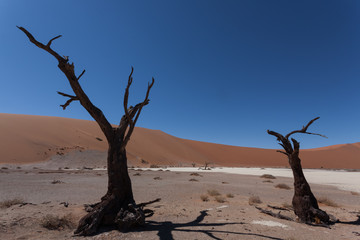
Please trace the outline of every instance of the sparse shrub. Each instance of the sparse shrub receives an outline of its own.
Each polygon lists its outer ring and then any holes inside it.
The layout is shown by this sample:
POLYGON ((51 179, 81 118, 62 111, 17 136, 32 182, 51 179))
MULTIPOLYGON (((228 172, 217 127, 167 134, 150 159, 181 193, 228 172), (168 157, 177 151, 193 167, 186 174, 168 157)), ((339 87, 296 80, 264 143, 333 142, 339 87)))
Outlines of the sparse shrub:
POLYGON ((326 197, 319 197, 317 200, 319 201, 317 202, 328 206, 335 207, 339 207, 339 205, 330 199, 326 197))
POLYGON ((272 179, 276 179, 276 177, 270 174, 262 174, 264 175, 260 176, 261 178, 272 179))
POLYGON ((52 215, 48 214, 41 221, 41 226, 47 229, 52 230, 63 230, 66 228, 74 228, 75 225, 73 221, 71 213, 62 217, 52 215))
POLYGON ((152 179, 157 180, 162 180, 162 178, 160 177, 155 177, 152 179))
POLYGON ((152 164, 151 163, 150 168, 159 168, 159 166, 155 164, 152 164))
POLYGON ((202 177, 203 176, 198 173, 194 172, 195 173, 191 173, 190 176, 198 176, 202 177))
POLYGON ((141 174, 140 173, 137 173, 133 174, 133 176, 141 176, 141 174))
POLYGON ((15 168, 17 169, 21 169, 21 167, 19 166, 17 167, 15 168))
POLYGON ((7 167, 1 167, 1 169, 6 170, 9 168, 7 167))
POLYGON ((274 186, 277 187, 275 188, 290 190, 288 189, 292 189, 286 184, 281 183, 274 186))
POLYGON ((0 203, 0 207, 1 209, 8 208, 14 205, 21 204, 25 203, 23 202, 25 201, 21 198, 12 198, 14 199, 5 200, 1 202, 0 203))
POLYGON ((227 196, 225 197, 230 198, 234 198, 234 195, 230 193, 229 193, 225 195, 227 196))
POLYGON ((163 171, 163 169, 158 169, 160 170, 156 170, 159 171, 163 171))
POLYGON ((248 203, 249 201, 249 205, 254 205, 262 203, 261 198, 260 200, 259 196, 252 196, 250 197, 248 203))
POLYGON ((230 184, 227 182, 222 182, 222 184, 230 184))
POLYGON ((149 164, 149 162, 143 159, 141 159, 141 163, 144 164, 149 164))
POLYGON ((220 196, 215 196, 215 200, 220 203, 222 203, 226 202, 226 200, 223 196, 219 195, 220 196))
POLYGON ((188 180, 191 181, 196 181, 197 182, 199 180, 192 178, 188 180))
POLYGON ((69 169, 69 167, 64 167, 64 169, 69 169))
POLYGON ((264 180, 263 183, 273 183, 273 181, 269 180, 264 180))
POLYGON ((194 167, 196 166, 196 163, 193 163, 191 164, 193 168, 194 167))
POLYGON ((360 195, 358 192, 351 191, 350 193, 353 195, 357 195, 356 196, 360 195))
POLYGON ((206 195, 202 195, 201 194, 200 199, 205 202, 209 201, 209 197, 206 195))
POLYGON ((50 183, 55 184, 59 184, 64 183, 64 182, 60 180, 55 180, 55 179, 50 183))
POLYGON ((221 194, 216 190, 214 189, 209 189, 211 190, 207 190, 207 193, 211 196, 217 196, 221 194))

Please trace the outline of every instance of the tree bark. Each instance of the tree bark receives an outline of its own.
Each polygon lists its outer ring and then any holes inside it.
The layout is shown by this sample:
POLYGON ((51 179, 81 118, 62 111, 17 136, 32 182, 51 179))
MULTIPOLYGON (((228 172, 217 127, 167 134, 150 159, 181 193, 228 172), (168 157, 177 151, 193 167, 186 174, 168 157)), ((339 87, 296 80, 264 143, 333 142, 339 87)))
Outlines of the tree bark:
POLYGON ((117 142, 110 142, 109 146, 107 162, 108 162, 108 189, 106 194, 101 198, 101 202, 96 204, 92 211, 81 219, 77 228, 74 234, 87 236, 96 233, 99 226, 106 225, 116 225, 121 230, 126 231, 132 227, 144 225, 145 223, 145 215, 142 209, 136 205, 133 195, 131 183, 127 168, 127 163, 126 150, 119 151, 120 149, 117 142))
POLYGON ((294 194, 292 202, 293 207, 295 213, 302 222, 311 223, 311 222, 322 223, 329 223, 329 217, 327 213, 319 208, 317 201, 311 190, 310 186, 307 181, 305 177, 302 169, 301 162, 299 155, 300 144, 296 140, 292 138, 293 146, 288 138, 295 133, 303 133, 324 136, 319 134, 311 133, 307 132, 307 128, 318 118, 315 118, 309 122, 306 126, 299 130, 294 131, 284 136, 276 132, 268 130, 268 134, 275 136, 280 143, 279 144, 283 147, 285 151, 277 151, 287 155, 289 163, 293 173, 294 181, 294 194))
MULTIPOLYGON (((154 83, 154 79, 149 83, 144 101, 128 108, 128 103, 129 89, 133 80, 132 76, 133 72, 132 67, 125 92, 123 104, 125 113, 121 119, 120 123, 117 127, 113 127, 108 121, 102 111, 93 104, 83 90, 78 80, 85 74, 85 70, 77 77, 75 74, 75 68, 73 63, 69 64, 69 57, 62 57, 55 51, 50 48, 53 40, 58 39, 61 35, 54 37, 45 45, 35 39, 32 34, 22 27, 17 27, 23 31, 32 43, 54 56, 58 61, 58 67, 66 76, 73 91, 75 96, 59 92, 58 93, 63 96, 69 98, 65 104, 60 105, 64 110, 74 101, 79 101, 80 103, 96 121, 106 137, 109 146, 108 151, 107 165, 108 173, 108 189, 106 194, 101 198, 101 202, 95 204, 88 214, 81 219, 77 228, 74 234, 86 236, 95 234, 101 225, 115 225, 121 230, 126 230, 134 226, 145 224, 145 215, 142 208, 147 204, 136 205, 133 195, 131 181, 128 172, 126 152, 126 146, 133 132, 136 123, 143 107, 149 103, 149 93, 154 83)), ((159 199, 151 202, 159 201, 159 199)))

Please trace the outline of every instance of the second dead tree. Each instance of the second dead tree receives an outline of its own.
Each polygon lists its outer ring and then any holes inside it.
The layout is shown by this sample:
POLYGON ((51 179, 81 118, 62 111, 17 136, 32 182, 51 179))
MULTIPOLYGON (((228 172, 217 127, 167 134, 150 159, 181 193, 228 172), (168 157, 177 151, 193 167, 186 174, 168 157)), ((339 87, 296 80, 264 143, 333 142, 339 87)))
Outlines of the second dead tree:
POLYGON ((304 175, 301 164, 301 161, 299 157, 299 150, 300 146, 299 142, 292 138, 291 137, 292 145, 289 139, 290 135, 297 133, 301 133, 321 136, 326 137, 320 134, 307 132, 308 127, 315 121, 320 118, 318 117, 313 119, 305 126, 300 130, 296 130, 289 133, 285 136, 273 131, 267 130, 268 134, 275 136, 280 143, 279 144, 283 147, 285 151, 278 150, 278 152, 285 154, 288 158, 289 163, 293 173, 294 179, 294 194, 292 202, 293 207, 295 213, 302 222, 309 223, 315 222, 316 223, 329 223, 329 215, 324 211, 319 208, 317 200, 313 194, 309 185, 304 175))

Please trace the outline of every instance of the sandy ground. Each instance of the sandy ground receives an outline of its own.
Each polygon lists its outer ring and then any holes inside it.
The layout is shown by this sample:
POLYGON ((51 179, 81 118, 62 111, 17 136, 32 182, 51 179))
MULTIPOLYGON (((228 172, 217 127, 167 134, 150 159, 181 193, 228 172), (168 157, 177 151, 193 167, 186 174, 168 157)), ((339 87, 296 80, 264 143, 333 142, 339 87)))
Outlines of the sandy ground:
MULTIPOLYGON (((360 214, 360 195, 354 192, 346 191, 330 186, 311 184, 314 194, 318 197, 327 197, 340 206, 336 207, 320 205, 321 208, 346 223, 338 223, 328 228, 311 226, 299 223, 282 220, 260 213, 254 206, 249 205, 249 198, 256 195, 264 202, 258 205, 264 208, 268 205, 282 206, 291 202, 293 189, 288 190, 275 188, 275 184, 282 183, 292 186, 292 178, 278 177, 270 182, 263 182, 267 180, 258 176, 231 174, 211 172, 200 172, 201 176, 192 176, 190 172, 148 171, 130 170, 135 198, 138 203, 155 199, 161 197, 161 201, 148 207, 156 212, 152 217, 147 219, 147 226, 125 233, 109 229, 102 229, 99 234, 88 238, 72 236, 74 227, 57 230, 49 230, 41 226, 41 222, 47 215, 62 216, 70 214, 75 224, 85 213, 83 203, 96 203, 106 191, 107 177, 105 171, 97 170, 55 170, 33 169, 0 169, 0 202, 15 198, 22 198, 26 205, 18 204, 10 207, 0 209, 0 239, 160 239, 164 240, 171 239, 295 239, 360 239, 360 227, 359 222, 355 222, 360 214), (201 200, 200 195, 207 195, 207 191, 214 189, 219 191, 225 202, 216 202, 215 197, 209 196, 209 201, 205 202, 201 200), (69 202, 68 207, 63 206, 62 202, 69 202), (61 183, 53 184, 57 179, 61 183), (225 196, 232 193, 233 197, 225 196)), ((282 210, 283 214, 293 217, 293 212, 282 210)))

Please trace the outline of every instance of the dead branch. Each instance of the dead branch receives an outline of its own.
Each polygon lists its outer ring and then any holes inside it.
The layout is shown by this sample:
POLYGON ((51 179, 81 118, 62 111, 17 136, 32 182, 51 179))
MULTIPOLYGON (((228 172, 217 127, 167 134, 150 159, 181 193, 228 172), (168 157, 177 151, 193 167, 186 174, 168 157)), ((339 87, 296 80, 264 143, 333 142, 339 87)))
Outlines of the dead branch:
POLYGON ((269 207, 276 210, 291 211, 289 209, 282 207, 274 206, 270 205, 266 205, 269 207))
POLYGON ((128 83, 125 91, 124 100, 124 108, 125 114, 120 123, 119 128, 118 126, 118 131, 126 133, 125 132, 126 130, 129 126, 129 128, 127 133, 125 137, 124 135, 122 147, 124 148, 130 139, 130 137, 132 134, 136 123, 143 107, 149 103, 149 99, 148 99, 150 91, 154 83, 154 78, 152 78, 152 82, 148 84, 148 86, 145 98, 143 102, 137 104, 133 107, 128 108, 128 103, 129 89, 131 85, 133 80, 132 76, 134 68, 132 66, 131 71, 131 72, 128 79, 128 83))
POLYGON ((46 46, 49 47, 50 47, 51 44, 53 40, 57 39, 58 38, 62 37, 62 35, 59 35, 55 37, 50 40, 46 46))
POLYGON ((82 77, 85 72, 85 70, 83 70, 83 71, 79 76, 77 79, 78 80, 82 77))
POLYGON ((57 93, 60 95, 62 95, 62 96, 70 98, 64 105, 60 105, 63 109, 64 111, 68 105, 69 106, 72 101, 80 100, 79 99, 78 97, 63 93, 58 91, 57 93))
POLYGON ((153 203, 161 201, 161 198, 157 198, 157 199, 150 201, 142 203, 137 204, 137 206, 142 208, 153 203))
POLYGON ((68 64, 68 57, 62 57, 55 51, 50 48, 52 41, 61 37, 61 35, 56 36, 49 41, 47 45, 42 44, 35 39, 32 34, 22 27, 18 27, 21 31, 25 33, 29 40, 38 47, 46 51, 55 57, 59 62, 58 66, 63 73, 64 73, 68 80, 73 91, 76 95, 71 97, 64 105, 60 105, 65 109, 73 100, 79 100, 81 104, 89 113, 99 125, 107 139, 111 139, 113 135, 112 127, 100 109, 95 106, 90 100, 83 90, 81 86, 78 81, 81 76, 85 73, 85 70, 81 73, 79 77, 76 77, 74 70, 74 63, 68 64), (76 97, 78 99, 72 98, 72 97, 76 97))
POLYGON ((327 138, 326 136, 321 134, 315 133, 307 132, 308 127, 315 121, 321 117, 317 117, 315 118, 310 121, 309 122, 306 126, 302 126, 304 127, 300 130, 295 130, 287 134, 285 137, 287 140, 290 136, 291 135, 297 133, 302 133, 307 134, 316 135, 327 138))
POLYGON ((275 213, 271 211, 263 209, 259 207, 255 206, 255 208, 259 210, 261 212, 268 215, 281 219, 284 219, 290 221, 295 221, 295 220, 287 216, 283 215, 282 215, 280 211, 277 213, 275 213))

